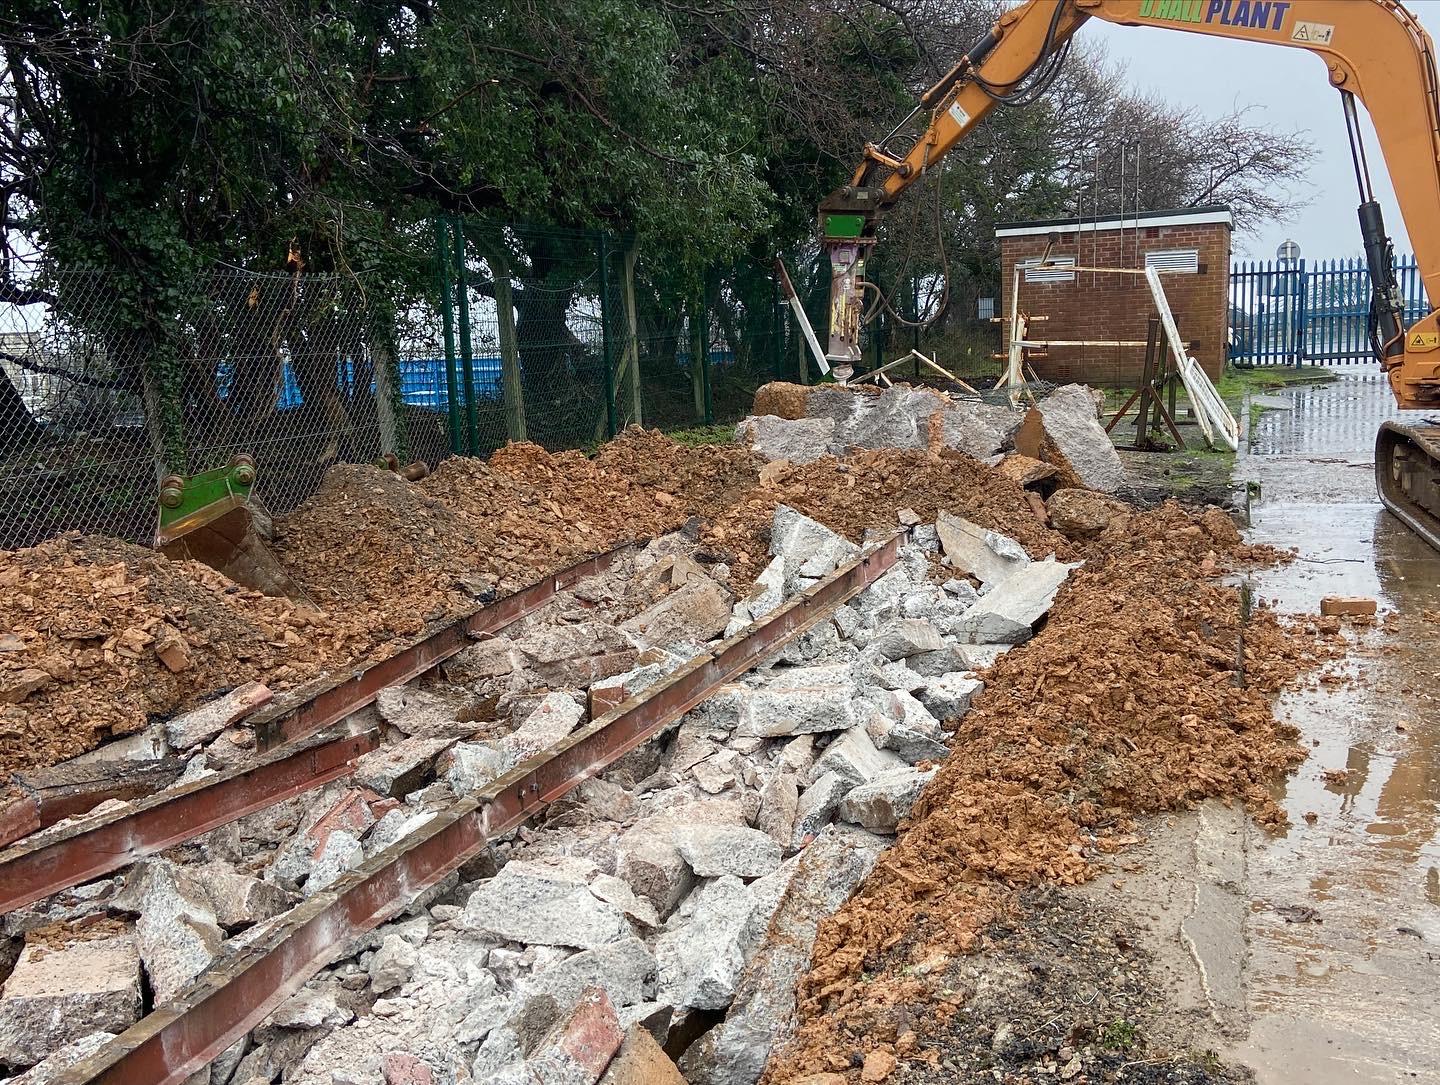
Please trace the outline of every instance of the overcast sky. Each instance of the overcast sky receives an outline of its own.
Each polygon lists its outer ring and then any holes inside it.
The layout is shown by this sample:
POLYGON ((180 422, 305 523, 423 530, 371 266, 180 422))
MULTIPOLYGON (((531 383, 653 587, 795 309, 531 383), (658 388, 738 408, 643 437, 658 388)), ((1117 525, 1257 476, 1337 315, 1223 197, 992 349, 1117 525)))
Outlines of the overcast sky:
MULTIPOLYGON (((1112 60, 1124 63, 1133 85, 1159 94, 1177 105, 1193 105, 1209 116, 1225 115, 1237 108, 1254 107, 1252 116, 1280 128, 1305 131, 1318 150, 1307 177, 1309 202, 1287 223, 1271 223, 1252 235, 1235 236, 1235 258, 1273 258, 1276 247, 1288 237, 1298 242, 1307 259, 1362 255, 1355 209, 1358 199, 1338 93, 1329 86, 1324 61, 1306 51, 1148 28, 1113 26, 1094 19, 1081 30, 1076 42, 1102 42, 1112 60)), ((1398 252, 1411 251, 1373 132, 1369 129, 1366 142, 1375 189, 1398 252)), ((1406 0, 1433 37, 1440 37, 1440 0, 1406 0)))

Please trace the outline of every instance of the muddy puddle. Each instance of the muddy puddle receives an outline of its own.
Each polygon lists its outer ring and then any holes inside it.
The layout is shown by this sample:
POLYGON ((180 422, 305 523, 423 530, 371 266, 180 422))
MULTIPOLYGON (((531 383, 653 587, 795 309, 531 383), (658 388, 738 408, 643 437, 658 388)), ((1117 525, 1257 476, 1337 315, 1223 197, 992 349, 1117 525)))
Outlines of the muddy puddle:
POLYGON ((1255 838, 1247 862, 1249 959, 1245 986, 1251 1033, 1231 1054, 1254 1068, 1261 1083, 1440 1081, 1440 835, 1440 557, 1384 512, 1374 493, 1372 441, 1379 422, 1396 414, 1385 382, 1366 368, 1328 384, 1266 394, 1236 476, 1260 482, 1261 500, 1252 508, 1253 541, 1298 547, 1302 560, 1258 574, 1260 596, 1283 611, 1317 614, 1321 596, 1332 594, 1374 596, 1383 611, 1379 626, 1353 631, 1355 647, 1341 682, 1286 695, 1278 709, 1313 746, 1310 759, 1284 784, 1282 802, 1292 824, 1276 836, 1255 838))

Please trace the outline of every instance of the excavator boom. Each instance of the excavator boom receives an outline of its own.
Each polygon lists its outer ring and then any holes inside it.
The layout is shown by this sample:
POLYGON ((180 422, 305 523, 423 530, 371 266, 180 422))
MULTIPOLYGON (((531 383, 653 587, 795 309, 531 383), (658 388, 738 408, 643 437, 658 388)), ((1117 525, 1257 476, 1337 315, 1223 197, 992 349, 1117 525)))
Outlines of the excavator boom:
MULTIPOLYGON (((995 106, 1025 104, 1042 94, 1062 62, 1073 35, 1090 19, 1303 49, 1320 57, 1345 110, 1360 191, 1359 222, 1372 282, 1371 339, 1401 409, 1440 409, 1440 313, 1433 309, 1407 328, 1381 209, 1371 190, 1354 103, 1364 104, 1373 122, 1405 225, 1413 244, 1427 298, 1440 297, 1440 88, 1431 38, 1398 0, 1031 0, 1004 12, 993 27, 922 97, 916 109, 928 118, 922 134, 906 149, 891 149, 891 137, 869 146, 850 183, 828 196, 821 206, 822 226, 832 265, 830 359, 839 362, 858 362, 864 261, 882 214, 971 132, 995 106)), ((1389 424, 1377 443, 1377 475, 1382 499, 1400 518, 1440 549, 1440 427, 1389 424)))

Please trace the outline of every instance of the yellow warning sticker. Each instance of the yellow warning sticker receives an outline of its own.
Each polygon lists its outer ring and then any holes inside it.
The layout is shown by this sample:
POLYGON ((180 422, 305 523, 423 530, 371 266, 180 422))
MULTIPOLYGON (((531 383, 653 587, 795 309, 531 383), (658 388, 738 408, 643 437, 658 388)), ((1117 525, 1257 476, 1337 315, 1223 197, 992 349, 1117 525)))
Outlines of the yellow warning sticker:
POLYGON ((1432 332, 1425 333, 1416 332, 1408 335, 1407 347, 1412 350, 1425 351, 1433 350, 1440 346, 1440 333, 1432 332))

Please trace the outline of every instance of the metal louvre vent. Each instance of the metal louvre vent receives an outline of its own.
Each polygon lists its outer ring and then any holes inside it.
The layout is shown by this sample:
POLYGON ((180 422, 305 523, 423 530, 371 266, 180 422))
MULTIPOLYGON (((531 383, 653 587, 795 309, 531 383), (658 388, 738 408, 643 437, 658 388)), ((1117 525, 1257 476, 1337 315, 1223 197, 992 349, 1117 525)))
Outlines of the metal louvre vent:
POLYGON ((1151 251, 1145 254, 1145 266, 1161 272, 1197 274, 1199 265, 1198 249, 1172 249, 1151 251))
POLYGON ((1041 262, 1038 258, 1022 261, 1016 266, 1024 270, 1024 282, 1029 283, 1073 282, 1076 274, 1072 271, 1062 269, 1075 265, 1074 257, 1053 257, 1047 261, 1043 269, 1039 267, 1041 262))

